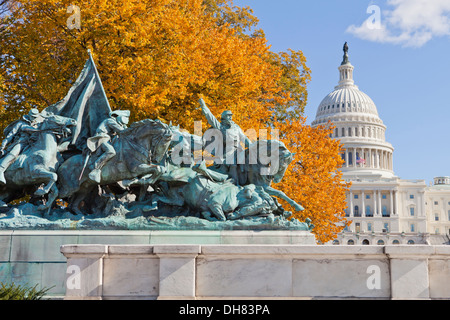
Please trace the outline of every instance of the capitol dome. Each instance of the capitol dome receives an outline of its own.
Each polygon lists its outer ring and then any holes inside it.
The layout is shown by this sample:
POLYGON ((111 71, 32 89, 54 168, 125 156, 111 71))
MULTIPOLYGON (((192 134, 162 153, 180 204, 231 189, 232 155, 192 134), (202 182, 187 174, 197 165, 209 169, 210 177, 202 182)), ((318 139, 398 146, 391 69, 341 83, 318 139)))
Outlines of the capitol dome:
POLYGON ((394 176, 393 169, 393 148, 391 144, 385 141, 385 135, 386 127, 380 118, 375 104, 372 99, 355 85, 353 78, 353 72, 354 68, 348 60, 348 46, 344 45, 344 59, 338 68, 340 76, 338 85, 322 101, 318 107, 315 120, 312 122, 312 126, 327 125, 330 121, 335 127, 332 137, 340 140, 343 145, 343 151, 342 156, 345 161, 342 170, 345 178, 363 177, 367 176, 374 177, 392 178, 394 176))

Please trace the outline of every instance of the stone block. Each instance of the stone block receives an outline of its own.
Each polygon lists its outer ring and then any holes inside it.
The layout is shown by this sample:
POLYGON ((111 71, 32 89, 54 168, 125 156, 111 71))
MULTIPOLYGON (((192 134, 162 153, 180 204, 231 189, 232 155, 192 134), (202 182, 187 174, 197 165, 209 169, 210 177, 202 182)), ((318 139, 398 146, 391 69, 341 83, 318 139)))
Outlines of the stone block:
POLYGON ((202 297, 287 297, 291 295, 292 287, 292 265, 291 260, 287 259, 268 258, 264 259, 235 258, 219 257, 199 258, 197 264, 197 296, 202 297))
POLYGON ((42 275, 42 264, 35 262, 11 262, 11 276, 10 281, 16 284, 16 285, 20 285, 32 287, 41 283, 42 275))
POLYGON ((103 244, 107 245, 124 244, 149 244, 150 238, 150 231, 123 231, 120 230, 116 231, 78 231, 78 238, 76 243, 83 244, 103 244))
POLYGON ((201 250, 199 245, 161 245, 154 247, 153 251, 159 258, 159 295, 158 299, 194 299, 196 294, 196 258, 201 250))
POLYGON ((122 298, 138 298, 143 297, 147 299, 152 298, 156 299, 159 292, 159 277, 160 273, 159 266, 159 258, 149 258, 137 257, 133 255, 132 258, 119 258, 117 259, 110 257, 104 260, 103 299, 122 298))
POLYGON ((221 240, 221 231, 184 231, 180 230, 178 231, 152 231, 150 237, 150 244, 156 245, 161 244, 196 244, 200 245, 205 244, 220 244, 221 240))
POLYGON ((0 262, 0 281, 4 283, 11 283, 12 268, 10 262, 0 262))
POLYGON ((363 298, 390 298, 389 267, 386 259, 384 260, 357 259, 356 257, 352 259, 327 259, 325 254, 323 259, 313 259, 309 260, 297 259, 293 260, 293 296, 300 297, 344 298, 350 298, 354 297, 363 298))
POLYGON ((65 233, 61 232, 43 231, 15 231, 12 237, 11 246, 11 257, 10 255, 11 262, 63 262, 65 261, 64 257, 60 254, 60 246, 68 243, 72 243, 76 244, 78 240, 78 236, 76 234, 69 232, 65 233))
POLYGON ((447 259, 429 259, 429 275, 430 299, 450 299, 450 260, 447 255, 447 259))
POLYGON ((430 299, 429 287, 428 264, 426 259, 391 259, 390 263, 391 265, 391 285, 392 299, 430 299))
POLYGON ((101 257, 94 257, 93 255, 90 257, 85 256, 83 257, 71 258, 67 265, 65 282, 66 286, 66 294, 65 299, 71 300, 72 299, 101 299, 103 292, 103 262, 101 257))
POLYGON ((10 231, 6 230, 8 231, 0 231, 0 263, 2 262, 6 262, 10 261, 10 256, 11 240, 13 232, 14 231, 10 231))
POLYGON ((65 262, 64 263, 58 262, 53 263, 46 263, 42 265, 42 271, 40 283, 41 287, 50 289, 46 294, 46 295, 60 298, 64 297, 66 289, 65 287, 66 273, 67 266, 65 262))

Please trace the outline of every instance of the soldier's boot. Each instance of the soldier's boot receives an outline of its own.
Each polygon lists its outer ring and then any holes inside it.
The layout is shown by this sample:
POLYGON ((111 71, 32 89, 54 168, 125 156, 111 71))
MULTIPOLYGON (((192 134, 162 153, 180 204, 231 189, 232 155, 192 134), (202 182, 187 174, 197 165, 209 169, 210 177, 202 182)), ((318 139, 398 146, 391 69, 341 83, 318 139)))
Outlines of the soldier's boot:
POLYGON ((4 174, 4 173, 6 169, 2 167, 0 167, 0 184, 4 185, 6 184, 6 180, 4 174))
POLYGON ((91 171, 88 176, 93 181, 97 183, 101 183, 101 170, 108 161, 113 157, 114 157, 115 153, 111 152, 106 152, 99 158, 98 158, 94 165, 94 170, 91 171))
POLYGON ((101 181, 101 169, 94 169, 88 175, 91 180, 97 183, 100 183, 101 181))
POLYGON ((11 154, 7 154, 4 158, 1 159, 0 166, 0 184, 6 185, 6 180, 4 174, 7 168, 15 161, 17 157, 15 155, 11 154))

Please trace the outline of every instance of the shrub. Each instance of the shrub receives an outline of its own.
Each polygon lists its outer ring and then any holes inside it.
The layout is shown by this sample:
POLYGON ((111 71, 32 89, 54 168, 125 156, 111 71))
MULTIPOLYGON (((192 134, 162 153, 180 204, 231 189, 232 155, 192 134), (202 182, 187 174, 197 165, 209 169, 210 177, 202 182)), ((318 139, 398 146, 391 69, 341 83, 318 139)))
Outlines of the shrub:
POLYGON ((0 300, 41 300, 45 293, 49 291, 52 288, 43 288, 39 290, 37 288, 37 284, 33 287, 19 285, 15 285, 14 283, 9 284, 5 284, 2 282, 0 282, 0 300))

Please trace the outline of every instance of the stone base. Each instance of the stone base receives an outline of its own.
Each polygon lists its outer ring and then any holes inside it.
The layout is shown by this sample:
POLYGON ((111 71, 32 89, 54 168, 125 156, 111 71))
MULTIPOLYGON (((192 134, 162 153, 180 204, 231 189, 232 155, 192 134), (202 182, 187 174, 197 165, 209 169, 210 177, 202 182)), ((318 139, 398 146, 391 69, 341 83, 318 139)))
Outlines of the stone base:
POLYGON ((450 299, 450 246, 330 246, 286 245, 92 245, 68 245, 61 247, 61 251, 67 258, 67 284, 66 299, 256 299, 450 299))
POLYGON ((171 244, 216 245, 274 244, 285 245, 315 245, 315 236, 307 231, 177 231, 81 231, 77 230, 51 231, 0 230, 0 280, 6 283, 12 283, 34 286, 36 283, 45 288, 54 287, 47 293, 51 297, 64 297, 66 288, 66 259, 60 252, 60 246, 70 244, 82 245, 89 244, 124 245, 148 245, 171 244))

